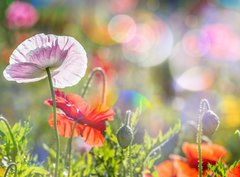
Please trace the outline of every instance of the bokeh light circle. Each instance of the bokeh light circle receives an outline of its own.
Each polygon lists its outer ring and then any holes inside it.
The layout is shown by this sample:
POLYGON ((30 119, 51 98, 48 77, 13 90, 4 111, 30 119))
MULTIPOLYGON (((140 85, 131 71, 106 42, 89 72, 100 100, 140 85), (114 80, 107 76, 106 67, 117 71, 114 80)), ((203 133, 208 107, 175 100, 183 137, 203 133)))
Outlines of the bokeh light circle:
POLYGON ((127 15, 121 14, 122 15, 117 15, 113 17, 110 21, 108 25, 108 31, 112 39, 117 42, 122 43, 130 41, 133 37, 136 31, 136 25, 135 21, 131 17, 127 15))
POLYGON ((193 91, 200 91, 209 88, 213 83, 214 79, 214 75, 212 69, 204 62, 207 60, 202 60, 202 58, 198 57, 194 57, 189 55, 185 52, 184 48, 181 42, 179 42, 175 47, 173 51, 172 55, 169 60, 169 63, 170 71, 175 82, 182 88, 186 90, 193 91))
POLYGON ((173 35, 170 29, 164 21, 157 17, 154 16, 142 22, 137 24, 136 28, 136 32, 132 39, 129 41, 123 44, 122 47, 123 54, 125 58, 126 59, 143 67, 148 67, 155 66, 160 64, 168 58, 171 52, 173 44, 173 35))

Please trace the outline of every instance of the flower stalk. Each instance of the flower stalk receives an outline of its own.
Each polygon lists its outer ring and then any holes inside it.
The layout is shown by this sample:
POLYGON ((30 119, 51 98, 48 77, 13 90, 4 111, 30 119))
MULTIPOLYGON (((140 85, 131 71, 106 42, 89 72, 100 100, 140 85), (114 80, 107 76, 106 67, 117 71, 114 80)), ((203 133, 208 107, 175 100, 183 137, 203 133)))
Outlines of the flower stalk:
MULTIPOLYGON (((101 100, 101 104, 105 104, 106 90, 107 82, 106 75, 104 71, 101 67, 95 67, 91 72, 83 89, 82 93, 81 95, 83 99, 86 94, 88 89, 89 89, 90 85, 91 82, 94 76, 98 73, 100 73, 102 77, 103 82, 102 91, 101 100)), ((71 168, 72 146, 72 141, 74 133, 77 123, 77 121, 75 121, 74 125, 72 130, 70 139, 68 141, 68 150, 69 148, 68 155, 69 163, 68 170, 68 177, 72 176, 71 175, 71 168)))
POLYGON ((93 69, 90 74, 84 87, 82 92, 81 96, 84 97, 88 89, 93 78, 95 74, 100 73, 102 77, 103 81, 102 92, 101 103, 104 104, 105 104, 106 93, 106 89, 107 83, 106 74, 104 70, 101 67, 97 67, 93 69))
POLYGON ((4 174, 4 177, 7 177, 8 175, 9 170, 13 167, 15 168, 14 175, 14 177, 17 177, 17 165, 13 162, 14 163, 10 163, 7 168, 4 174))
POLYGON ((15 157, 18 151, 18 147, 16 141, 12 132, 11 127, 7 120, 7 119, 2 116, 0 116, 0 121, 3 121, 7 127, 8 130, 13 143, 14 148, 14 152, 13 159, 15 162, 15 157))
POLYGON ((198 131, 197 136, 198 152, 198 169, 199 177, 202 177, 203 175, 202 156, 201 144, 203 127, 202 120, 204 113, 208 110, 210 110, 210 106, 207 100, 208 99, 202 99, 200 103, 200 107, 198 121, 198 131))
MULTIPOLYGON (((129 157, 128 155, 129 163, 129 176, 132 177, 133 177, 132 161, 132 145, 133 135, 129 146, 128 152, 129 150, 129 157)), ((126 113, 126 116, 125 125, 129 126, 131 130, 131 120, 130 120, 132 116, 132 113, 129 109, 126 113)))
POLYGON ((50 69, 48 68, 46 68, 46 70, 48 78, 50 88, 52 99, 53 108, 54 122, 54 130, 57 142, 56 153, 57 151, 56 156, 56 160, 55 165, 56 163, 55 170, 55 177, 58 177, 58 168, 59 164, 60 148, 60 140, 58 132, 57 122, 56 113, 56 100, 54 90, 53 84, 51 76, 50 69))

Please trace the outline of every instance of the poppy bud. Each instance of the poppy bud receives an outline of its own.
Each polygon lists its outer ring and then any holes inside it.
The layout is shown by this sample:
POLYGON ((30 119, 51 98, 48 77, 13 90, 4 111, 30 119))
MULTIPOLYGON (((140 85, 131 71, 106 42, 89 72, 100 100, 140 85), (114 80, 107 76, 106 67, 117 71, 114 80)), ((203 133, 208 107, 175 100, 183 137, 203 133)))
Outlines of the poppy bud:
POLYGON ((127 148, 131 143, 133 139, 133 132, 132 130, 128 125, 124 124, 125 125, 121 126, 117 132, 117 137, 119 145, 123 148, 127 148))
POLYGON ((209 110, 205 112, 202 119, 203 127, 203 134, 208 136, 213 134, 216 130, 218 127, 220 122, 218 117, 213 111, 209 110))

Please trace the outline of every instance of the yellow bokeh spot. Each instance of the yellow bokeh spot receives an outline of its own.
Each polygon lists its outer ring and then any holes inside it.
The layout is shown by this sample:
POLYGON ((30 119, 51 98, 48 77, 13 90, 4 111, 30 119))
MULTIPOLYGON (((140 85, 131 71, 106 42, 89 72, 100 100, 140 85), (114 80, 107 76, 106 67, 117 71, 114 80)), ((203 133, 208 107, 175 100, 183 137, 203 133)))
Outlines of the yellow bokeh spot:
POLYGON ((222 109, 221 108, 223 115, 223 125, 230 128, 239 127, 240 125, 240 99, 237 98, 231 95, 227 95, 229 96, 224 97, 223 101, 221 105, 222 109))

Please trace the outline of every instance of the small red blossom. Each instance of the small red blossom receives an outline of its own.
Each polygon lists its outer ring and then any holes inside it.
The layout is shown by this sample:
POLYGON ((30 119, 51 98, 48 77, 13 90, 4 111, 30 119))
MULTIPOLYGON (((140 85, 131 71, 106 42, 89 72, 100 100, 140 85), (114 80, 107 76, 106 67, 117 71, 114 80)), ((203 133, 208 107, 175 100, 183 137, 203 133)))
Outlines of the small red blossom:
MULTIPOLYGON (((208 163, 213 164, 214 164, 219 161, 220 158, 224 158, 227 154, 227 150, 223 147, 219 145, 215 144, 201 144, 202 155, 203 169, 206 169, 208 164, 208 163)), ((193 167, 197 167, 198 165, 198 148, 197 144, 193 144, 187 143, 185 142, 182 147, 182 149, 186 156, 188 160, 188 163, 193 167)))
POLYGON ((240 161, 235 168, 230 169, 227 173, 227 177, 239 177, 240 175, 240 161))
MULTIPOLYGON (((170 160, 167 160, 163 162, 156 166, 155 167, 158 173, 158 177, 198 177, 198 151, 197 144, 192 144, 184 142, 182 147, 183 151, 186 156, 186 158, 176 155, 172 155, 170 156, 170 160)), ((213 144, 201 144, 202 153, 203 167, 203 176, 206 177, 207 175, 211 175, 212 173, 211 171, 207 170, 207 164, 209 163, 214 165, 220 158, 224 158, 226 156, 227 152, 225 148, 219 145, 213 144)), ((233 174, 235 173, 236 168, 232 170, 233 174)), ((226 176, 229 177, 237 177, 235 176, 226 176)), ((231 174, 230 170, 228 174, 231 174)))
POLYGON ((158 176, 161 177, 175 177, 176 175, 176 171, 171 160, 167 160, 163 162, 156 166, 155 165, 155 169, 158 173, 158 176))
MULTIPOLYGON (((105 121, 110 121, 114 119, 114 111, 105 106, 101 104, 96 104, 98 105, 93 107, 86 103, 85 101, 80 95, 74 94, 64 94, 64 91, 55 90, 56 102, 56 107, 62 111, 61 113, 57 113, 57 123, 59 135, 69 138, 71 137, 72 130, 75 122, 77 123, 75 130, 73 134, 74 137, 79 136, 79 135, 84 138, 86 143, 93 146, 97 147, 99 146, 103 146, 104 142, 104 138, 103 133, 106 128, 105 121)), ((54 119, 52 113, 49 118, 49 123, 52 128, 54 128, 54 119)), ((52 98, 43 102, 48 105, 52 107, 52 98)))

